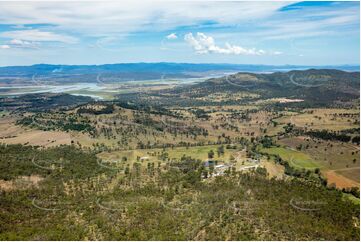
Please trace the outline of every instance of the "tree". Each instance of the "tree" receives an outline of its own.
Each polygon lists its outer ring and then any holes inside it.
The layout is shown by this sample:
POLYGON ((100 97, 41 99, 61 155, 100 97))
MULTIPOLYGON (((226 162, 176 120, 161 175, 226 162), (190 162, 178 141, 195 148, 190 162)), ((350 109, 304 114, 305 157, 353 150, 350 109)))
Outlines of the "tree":
POLYGON ((212 150, 211 149, 208 153, 208 158, 210 159, 214 158, 214 151, 212 150))
POLYGON ((358 145, 360 144, 360 137, 358 136, 356 136, 352 138, 352 143, 354 143, 358 145))
POLYGON ((223 146, 219 146, 217 149, 217 153, 218 157, 221 157, 219 156, 224 155, 224 146, 222 145, 223 146))
POLYGON ((266 148, 270 148, 273 144, 272 138, 267 136, 263 137, 260 141, 261 144, 262 142, 263 147, 266 148))
POLYGON ((130 172, 130 170, 128 166, 125 168, 125 175, 128 175, 130 172))

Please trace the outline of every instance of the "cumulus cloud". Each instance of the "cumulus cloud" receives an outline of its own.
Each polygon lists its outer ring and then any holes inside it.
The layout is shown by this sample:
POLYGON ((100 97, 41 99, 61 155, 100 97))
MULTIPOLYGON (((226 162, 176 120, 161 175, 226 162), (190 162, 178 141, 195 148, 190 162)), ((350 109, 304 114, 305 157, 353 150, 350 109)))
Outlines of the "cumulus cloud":
POLYGON ((0 45, 0 49, 9 49, 12 48, 8 45, 0 45))
POLYGON ((24 41, 45 42, 53 42, 72 43, 76 43, 77 39, 73 37, 69 36, 46 31, 41 31, 37 29, 32 29, 28 30, 23 30, 9 31, 1 33, 0 36, 2 37, 15 39, 18 42, 15 44, 20 44, 21 40, 22 42, 21 45, 22 44, 26 43, 24 41))
POLYGON ((225 43, 225 47, 221 47, 216 45, 214 38, 210 36, 208 36, 203 33, 198 32, 194 37, 192 33, 186 34, 184 38, 187 43, 194 49, 196 53, 201 54, 213 53, 222 54, 245 55, 260 55, 271 54, 278 55, 283 53, 278 51, 272 52, 267 52, 261 49, 252 48, 248 49, 240 46, 234 45, 228 44, 230 43, 225 43))
POLYGON ((172 33, 166 36, 166 38, 170 40, 176 39, 179 37, 175 34, 177 33, 172 33))

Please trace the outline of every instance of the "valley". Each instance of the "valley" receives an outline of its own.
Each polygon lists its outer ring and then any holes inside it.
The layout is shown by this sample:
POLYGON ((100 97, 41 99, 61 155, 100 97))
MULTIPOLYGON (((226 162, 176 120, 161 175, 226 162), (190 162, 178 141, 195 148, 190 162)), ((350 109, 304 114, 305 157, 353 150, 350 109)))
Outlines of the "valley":
POLYGON ((39 90, 34 93, 21 93, 14 89, 1 89, 0 104, 0 175, 1 205, 0 213, 2 217, 0 238, 9 240, 34 239, 64 239, 71 240, 94 239, 157 240, 266 240, 357 240, 359 236, 360 139, 359 72, 348 72, 330 69, 310 69, 285 72, 261 73, 243 72, 200 79, 168 80, 92 84, 76 89, 64 87, 53 93, 39 90), (19 234, 12 228, 14 224, 23 231, 19 234), (58 230, 48 225, 56 220, 58 230), (16 220, 16 215, 28 219, 20 221, 16 220))

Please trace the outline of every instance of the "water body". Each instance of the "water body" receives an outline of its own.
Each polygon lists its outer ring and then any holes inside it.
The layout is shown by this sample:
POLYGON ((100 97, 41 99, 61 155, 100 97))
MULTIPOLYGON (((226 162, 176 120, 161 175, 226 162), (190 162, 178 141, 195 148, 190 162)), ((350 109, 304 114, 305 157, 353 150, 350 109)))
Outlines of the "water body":
POLYGON ((0 96, 13 96, 27 94, 42 93, 46 92, 53 93, 68 93, 74 95, 84 96, 88 96, 98 100, 104 99, 104 96, 117 94, 132 88, 132 87, 137 88, 147 85, 147 86, 168 85, 185 85, 200 82, 210 78, 214 78, 214 76, 207 77, 193 78, 168 79, 164 78, 156 80, 129 81, 125 81, 117 83, 105 83, 101 82, 95 83, 79 83, 59 85, 54 85, 39 83, 36 85, 19 85, 15 86, 0 87, 0 96))

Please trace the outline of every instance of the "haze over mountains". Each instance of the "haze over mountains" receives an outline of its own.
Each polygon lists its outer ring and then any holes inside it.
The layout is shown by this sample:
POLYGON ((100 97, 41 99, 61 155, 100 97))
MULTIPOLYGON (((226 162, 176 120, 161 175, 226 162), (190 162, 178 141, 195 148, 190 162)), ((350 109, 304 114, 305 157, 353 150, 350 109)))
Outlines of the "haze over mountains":
POLYGON ((321 69, 335 69, 347 71, 359 71, 359 66, 348 65, 336 66, 306 66, 284 65, 280 66, 274 65, 259 65, 237 64, 205 64, 175 63, 162 62, 160 63, 126 63, 98 65, 60 65, 40 64, 29 66, 16 66, 0 67, 0 84, 11 84, 13 83, 20 84, 28 82, 35 78, 44 81, 50 81, 54 83, 81 82, 99 82, 100 74, 102 82, 111 82, 144 80, 180 78, 214 77, 221 76, 232 73, 241 72, 255 72, 259 73, 266 72, 275 72, 279 71, 284 72, 292 70, 303 70, 312 68, 321 69))

